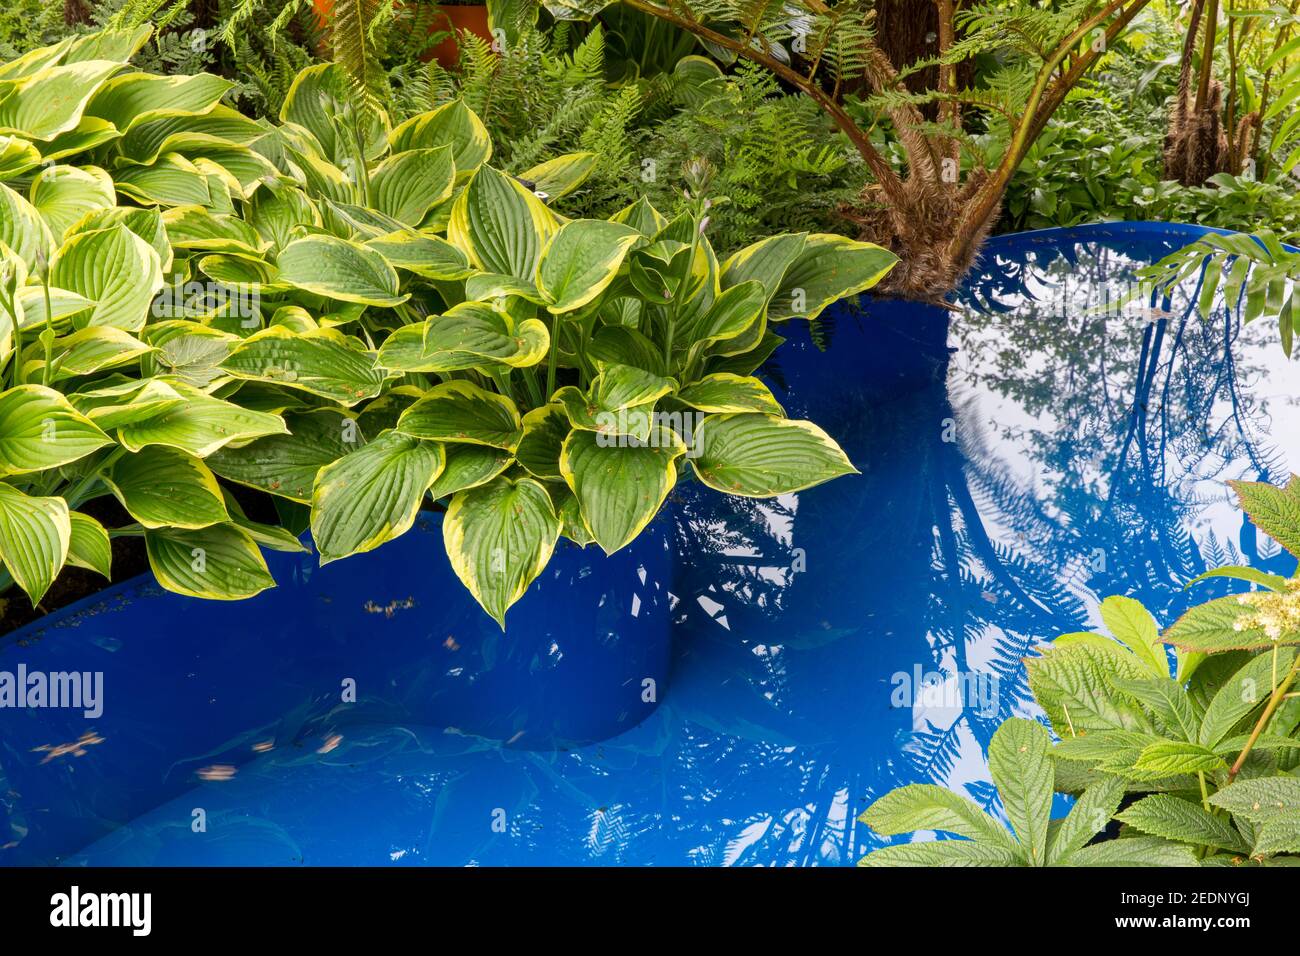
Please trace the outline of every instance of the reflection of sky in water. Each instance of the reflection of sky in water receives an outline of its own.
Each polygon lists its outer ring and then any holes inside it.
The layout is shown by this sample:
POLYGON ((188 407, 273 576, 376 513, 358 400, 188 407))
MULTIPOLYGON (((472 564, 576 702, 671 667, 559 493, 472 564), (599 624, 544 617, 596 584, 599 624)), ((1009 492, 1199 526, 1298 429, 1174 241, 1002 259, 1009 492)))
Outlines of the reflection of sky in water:
MULTIPOLYGON (((1190 240, 1103 230, 1060 246, 995 239, 957 314, 880 303, 830 317, 819 330, 824 353, 799 328, 766 372, 790 415, 814 418, 843 444, 863 475, 765 503, 680 491, 675 522, 660 524, 686 559, 673 577, 674 671, 669 690, 648 719, 608 740, 556 750, 501 747, 544 714, 593 709, 598 688, 551 684, 594 653, 625 654, 631 619, 613 614, 596 652, 562 629, 530 649, 519 631, 503 638, 461 614, 435 532, 418 531, 376 555, 300 574, 296 602, 206 612, 170 640, 203 642, 203 652, 166 655, 126 638, 109 652, 97 620, 49 633, 29 654, 94 645, 129 666, 110 689, 134 678, 131 720, 110 709, 95 729, 105 741, 40 769, 31 745, 77 740, 84 727, 5 723, 0 748, 0 862, 48 861, 113 830, 76 859, 97 863, 849 864, 879 840, 853 819, 874 796, 903 782, 939 781, 995 809, 983 751, 1006 715, 1033 712, 1018 662, 1044 638, 1090 625, 1101 595, 1132 593, 1167 623, 1189 602, 1180 585, 1204 568, 1240 560, 1288 573, 1287 559, 1248 531, 1221 483, 1228 478, 1282 477, 1300 455, 1293 372, 1265 323, 1243 331, 1222 312, 1208 321, 1185 315, 1185 295, 1157 322, 1136 304, 1102 315, 1092 309, 1132 268, 1190 240), (331 709, 322 688, 362 665, 374 671, 361 686, 387 685, 437 702, 436 719, 395 718, 388 690, 355 713, 331 709), (211 726, 186 722, 195 674, 213 698, 211 726), (415 605, 382 619, 356 611, 365 596, 385 605, 411 592, 415 605), (191 830, 193 808, 206 810, 207 833, 191 830), (896 698, 899 683, 923 684, 912 698, 896 698)), ((637 578, 637 627, 652 619, 659 572, 628 561, 637 578)), ((636 720, 635 708, 605 703, 619 712, 609 732, 636 720)), ((1197 597, 1227 593, 1219 581, 1197 597)), ((604 574, 594 563, 574 580, 604 574)), ((0 646, 0 668, 16 650, 0 646)))

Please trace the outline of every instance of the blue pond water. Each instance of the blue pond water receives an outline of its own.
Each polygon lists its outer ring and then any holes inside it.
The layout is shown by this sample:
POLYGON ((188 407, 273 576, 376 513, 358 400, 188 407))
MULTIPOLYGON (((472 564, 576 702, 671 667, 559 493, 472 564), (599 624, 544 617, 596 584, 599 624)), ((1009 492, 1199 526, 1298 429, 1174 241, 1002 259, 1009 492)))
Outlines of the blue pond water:
POLYGON ((1222 482, 1231 478, 1282 480, 1300 459, 1299 378, 1265 323, 1244 328, 1226 308, 1206 322, 1189 311, 1194 283, 1159 309, 1120 304, 1135 269, 1190 241, 1200 230, 1116 225, 994 239, 953 312, 882 302, 834 311, 817 331, 797 327, 764 372, 791 415, 815 419, 840 441, 863 474, 769 503, 727 498, 684 486, 643 545, 609 560, 571 548, 515 611, 506 637, 466 606, 445 564, 435 515, 385 550, 316 570, 310 561, 277 557, 278 590, 243 604, 212 606, 161 595, 145 580, 118 587, 48 622, 0 639, 0 668, 103 670, 106 711, 97 721, 64 711, 0 711, 0 864, 850 864, 880 841, 854 817, 877 794, 908 781, 942 782, 997 810, 983 756, 992 731, 1009 714, 1033 714, 1019 661, 1055 633, 1096 626, 1099 599, 1114 592, 1137 596, 1165 623, 1192 601, 1228 592, 1226 580, 1188 596, 1181 584, 1210 566, 1236 562, 1290 574, 1296 564, 1242 520, 1222 482), (341 679, 359 687, 357 704, 338 703, 341 679))

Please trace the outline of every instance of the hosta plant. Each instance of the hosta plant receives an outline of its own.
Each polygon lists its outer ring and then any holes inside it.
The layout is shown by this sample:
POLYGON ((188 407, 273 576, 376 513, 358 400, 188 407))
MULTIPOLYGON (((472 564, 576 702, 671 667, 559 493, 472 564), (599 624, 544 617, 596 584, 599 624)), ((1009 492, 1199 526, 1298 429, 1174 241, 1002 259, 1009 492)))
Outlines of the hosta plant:
MULTIPOLYGON (((1162 633, 1151 615, 1134 599, 1113 596, 1101 604, 1101 616, 1110 634, 1078 633, 1060 636, 1039 656, 1026 661, 1030 688, 1059 740, 1053 747, 1043 726, 1014 718, 996 732, 989 751, 990 772, 1015 836, 967 799, 935 785, 912 785, 885 795, 860 818, 886 836, 921 829, 945 831, 965 839, 887 846, 865 857, 869 865, 1089 865, 1300 865, 1300 699, 1294 691, 1300 667, 1300 575, 1289 579, 1248 568, 1221 568, 1194 579, 1239 578, 1258 590, 1197 604, 1162 633), (1053 790, 1078 795, 1066 821, 1049 821, 1053 790), (1112 818, 1122 824, 1118 839, 1087 844, 1112 818)), ((1233 483, 1244 508, 1259 528, 1300 557, 1300 477, 1284 488, 1249 482, 1233 483)))
POLYGON ((275 412, 230 400, 233 379, 216 369, 215 351, 234 336, 217 330, 201 309, 160 308, 156 297, 210 239, 190 230, 189 223, 231 221, 235 205, 272 166, 247 147, 266 130, 219 104, 230 83, 214 77, 158 77, 132 72, 126 60, 149 36, 142 30, 68 39, 0 65, 0 551, 5 589, 16 584, 37 605, 66 563, 111 574, 110 536, 142 536, 157 579, 168 589, 203 597, 248 597, 273 584, 258 546, 302 548, 287 530, 250 521, 203 461, 221 447, 287 431, 275 412), (111 530, 80 509, 95 498, 112 495, 133 520, 111 530))
POLYGON ((828 304, 874 286, 896 260, 879 247, 829 235, 779 234, 720 260, 708 240, 708 167, 691 169, 688 211, 669 221, 643 200, 607 220, 566 220, 545 202, 578 186, 592 162, 586 153, 559 157, 516 178, 491 166, 492 145, 479 119, 459 100, 393 125, 347 70, 328 63, 302 71, 286 97, 279 124, 252 123, 220 104, 224 81, 209 77, 162 78, 130 73, 123 62, 138 37, 112 34, 42 50, 0 68, 0 129, 9 137, 1 181, 13 389, 5 393, 25 431, 5 469, 10 513, 42 531, 0 529, 4 559, 16 581, 36 599, 72 552, 73 509, 95 494, 115 494, 136 522, 112 533, 145 535, 160 582, 185 594, 237 599, 271 584, 255 544, 297 546, 287 530, 248 522, 228 491, 238 484, 272 495, 288 517, 304 505, 322 562, 370 550, 409 529, 423 503, 441 500, 446 549, 457 575, 498 623, 545 567, 560 536, 612 552, 632 542, 684 474, 731 495, 768 496, 793 492, 854 470, 834 441, 812 423, 789 419, 754 371, 780 342, 772 325, 796 317, 814 320, 828 304))

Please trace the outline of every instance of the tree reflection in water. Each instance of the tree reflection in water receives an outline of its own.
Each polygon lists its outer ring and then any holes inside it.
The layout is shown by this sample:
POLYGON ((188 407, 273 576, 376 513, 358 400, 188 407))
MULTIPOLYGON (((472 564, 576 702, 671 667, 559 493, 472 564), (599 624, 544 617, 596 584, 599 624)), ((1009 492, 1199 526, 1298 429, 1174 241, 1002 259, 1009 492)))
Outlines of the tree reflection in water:
MULTIPOLYGON (((849 861, 874 839, 853 817, 870 796, 918 779, 962 788, 987 807, 994 799, 982 757, 994 729, 1011 714, 1034 712, 1019 662, 1046 638, 1096 626, 1095 606, 1106 594, 1132 594, 1167 624, 1193 599, 1181 586, 1207 568, 1238 562, 1285 574, 1295 566, 1235 512, 1224 480, 1283 478, 1286 416, 1270 413, 1268 389, 1285 387, 1278 346, 1223 306, 1206 322, 1191 308, 1198 287, 1190 282, 1169 301, 1124 303, 1136 270, 1190 240, 1182 235, 1133 235, 1118 227, 1097 229, 1062 247, 1059 236, 995 241, 952 312, 886 301, 838 311, 815 329, 782 329, 791 339, 762 371, 791 415, 818 421, 840 442, 863 474, 767 502, 683 492, 679 495, 680 614, 686 636, 669 705, 701 732, 699 746, 676 752, 682 787, 700 787, 756 827, 732 840, 729 857, 774 862, 849 861), (750 778, 771 776, 779 766, 790 775, 785 793, 805 796, 807 832, 794 839, 779 810, 755 807, 750 778), (943 683, 908 700, 895 696, 895 687, 920 669, 943 683), (981 700, 969 690, 991 684, 999 693, 981 700)), ((1196 591, 1195 601, 1229 592, 1226 580, 1196 591)))

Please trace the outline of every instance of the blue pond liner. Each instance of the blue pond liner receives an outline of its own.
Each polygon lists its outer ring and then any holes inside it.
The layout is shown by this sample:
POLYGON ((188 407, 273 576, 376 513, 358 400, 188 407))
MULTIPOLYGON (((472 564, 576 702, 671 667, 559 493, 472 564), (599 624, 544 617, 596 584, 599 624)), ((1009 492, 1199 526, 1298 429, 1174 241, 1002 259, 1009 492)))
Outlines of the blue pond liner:
POLYGON ((834 308, 815 329, 791 323, 780 330, 789 339, 762 371, 790 415, 814 419, 842 444, 862 474, 769 502, 730 498, 685 483, 645 539, 611 558, 568 546, 510 616, 505 636, 473 603, 449 571, 435 514, 383 549, 317 569, 314 558, 270 556, 280 587, 249 602, 211 605, 163 593, 146 577, 118 586, 0 639, 0 669, 104 671, 104 716, 90 721, 74 710, 0 710, 0 864, 526 864, 849 864, 883 841, 854 818, 876 795, 905 782, 940 782, 996 808, 983 756, 992 732, 1007 715, 1035 713, 1019 661, 1057 633, 1097 626, 1096 603, 1113 592, 1139 597, 1165 624, 1190 604, 1240 587, 1224 579, 1188 595, 1180 585, 1206 568, 1233 562, 1290 574, 1296 564, 1242 519, 1222 482, 1231 477, 1281 481, 1300 458, 1300 425, 1287 411, 1297 380, 1265 322, 1245 327, 1226 308, 1204 321, 1188 307, 1194 284, 1155 310, 1125 300, 1135 270, 1207 232, 1199 227, 1120 223, 1001 237, 990 241, 952 311, 884 300, 834 308), (344 681, 356 681, 357 702, 343 702, 344 681))

